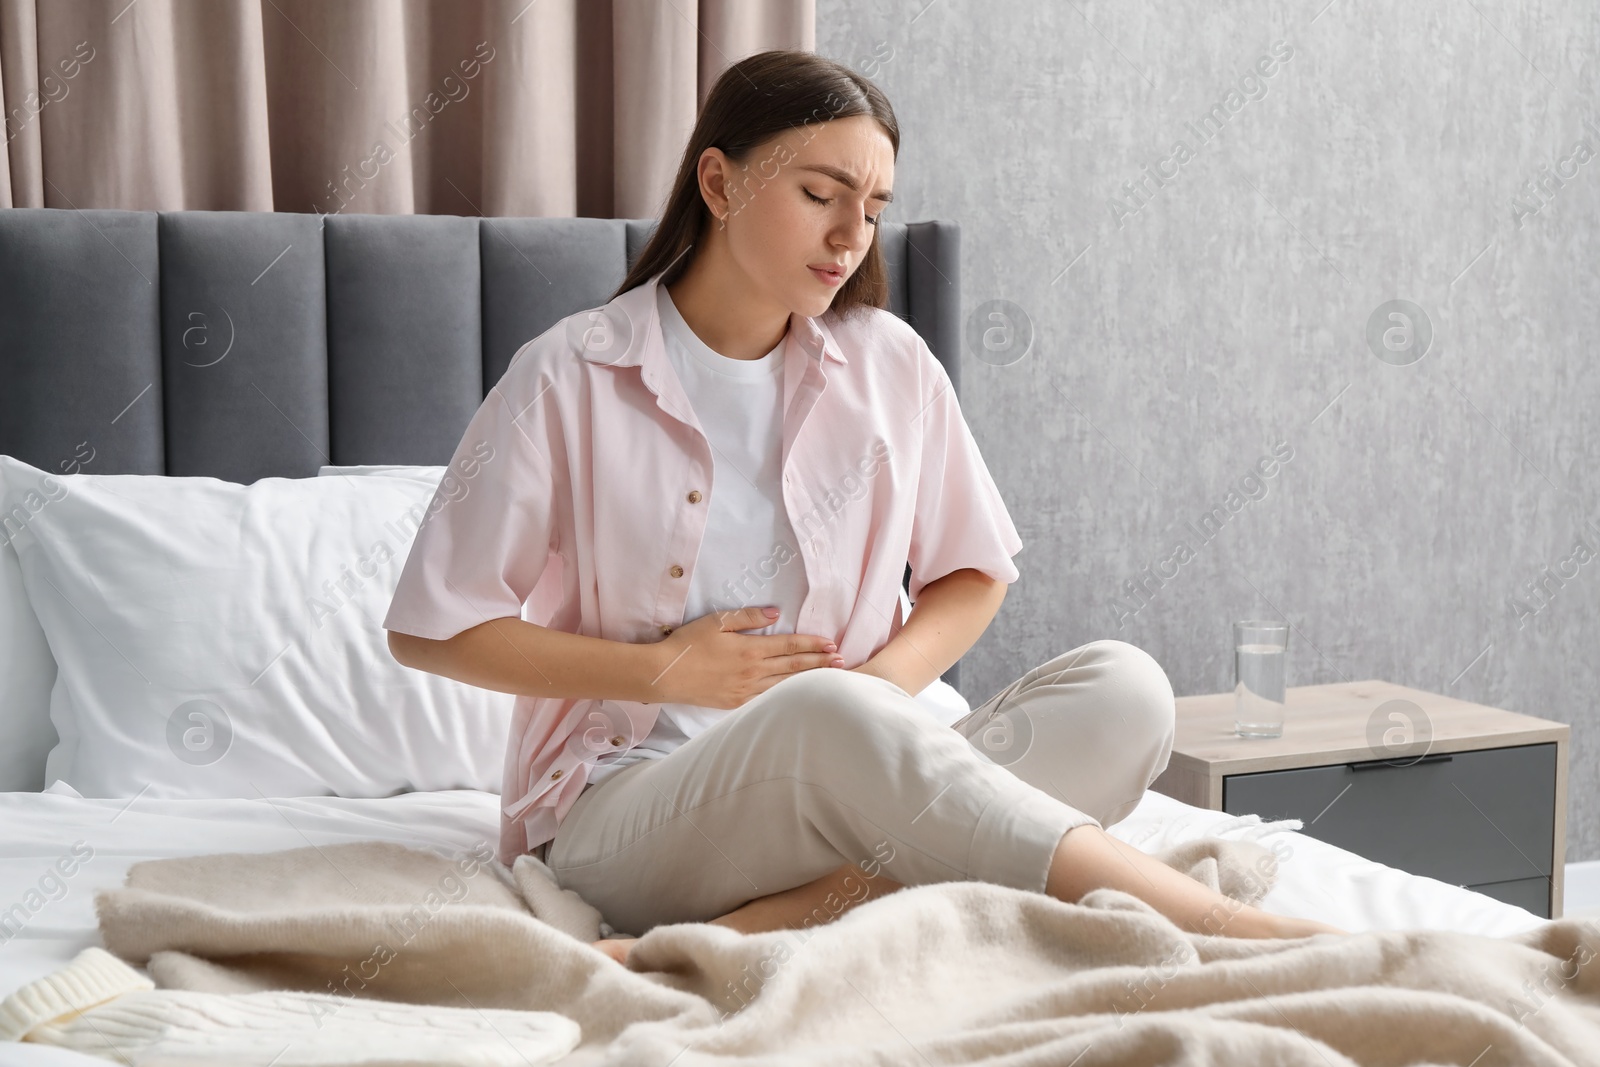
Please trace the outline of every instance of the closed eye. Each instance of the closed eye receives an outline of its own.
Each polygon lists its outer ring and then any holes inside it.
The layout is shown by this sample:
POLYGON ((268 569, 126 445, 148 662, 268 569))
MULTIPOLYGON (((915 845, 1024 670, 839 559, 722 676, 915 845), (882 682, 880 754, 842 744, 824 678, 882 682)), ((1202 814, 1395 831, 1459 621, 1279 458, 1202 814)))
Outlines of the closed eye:
MULTIPOLYGON (((820 198, 803 187, 802 190, 809 199, 816 203, 824 205, 831 204, 831 199, 820 198)), ((870 225, 877 226, 878 222, 877 217, 867 217, 866 220, 870 225)))

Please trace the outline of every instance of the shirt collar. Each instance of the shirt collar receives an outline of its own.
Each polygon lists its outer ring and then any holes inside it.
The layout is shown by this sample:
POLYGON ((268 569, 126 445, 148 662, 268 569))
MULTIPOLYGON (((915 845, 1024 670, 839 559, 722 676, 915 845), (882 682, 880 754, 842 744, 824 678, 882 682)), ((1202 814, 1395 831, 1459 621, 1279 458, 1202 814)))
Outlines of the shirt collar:
MULTIPOLYGON (((665 272, 660 272, 645 282, 623 293, 590 315, 599 314, 607 320, 612 336, 626 335, 627 348, 618 356, 605 346, 581 346, 580 353, 588 361, 613 366, 636 366, 644 362, 647 350, 657 359, 664 358, 664 344, 657 306, 657 289, 665 272)), ((848 362, 831 331, 816 318, 791 313, 788 335, 796 339, 804 352, 813 359, 828 357, 841 364, 848 362)))

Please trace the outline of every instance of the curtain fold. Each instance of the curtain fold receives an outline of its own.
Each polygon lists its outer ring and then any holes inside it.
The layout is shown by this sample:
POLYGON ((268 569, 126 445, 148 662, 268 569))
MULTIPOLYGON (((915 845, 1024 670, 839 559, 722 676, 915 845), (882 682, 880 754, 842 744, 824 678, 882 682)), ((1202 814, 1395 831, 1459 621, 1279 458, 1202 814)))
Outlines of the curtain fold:
POLYGON ((699 108, 715 79, 738 59, 769 48, 815 48, 815 0, 0 0, 0 100, 4 103, 6 151, 0 154, 0 207, 34 207, 618 217, 658 216, 699 108))

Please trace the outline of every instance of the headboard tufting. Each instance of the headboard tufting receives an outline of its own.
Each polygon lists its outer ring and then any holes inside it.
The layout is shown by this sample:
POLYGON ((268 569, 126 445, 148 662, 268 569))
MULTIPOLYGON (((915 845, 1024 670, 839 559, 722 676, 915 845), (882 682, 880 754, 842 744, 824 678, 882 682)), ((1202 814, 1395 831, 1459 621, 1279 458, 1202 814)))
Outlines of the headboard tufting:
MULTIPOLYGON (((570 313, 605 303, 648 237, 655 220, 267 213, 214 211, 145 212, 43 208, 0 210, 0 451, 52 472, 205 475, 245 483, 264 476, 309 477, 323 463, 445 464, 471 416, 518 347, 570 313)), ((950 222, 889 223, 881 237, 892 280, 891 309, 917 328, 958 386, 958 228, 950 222)))

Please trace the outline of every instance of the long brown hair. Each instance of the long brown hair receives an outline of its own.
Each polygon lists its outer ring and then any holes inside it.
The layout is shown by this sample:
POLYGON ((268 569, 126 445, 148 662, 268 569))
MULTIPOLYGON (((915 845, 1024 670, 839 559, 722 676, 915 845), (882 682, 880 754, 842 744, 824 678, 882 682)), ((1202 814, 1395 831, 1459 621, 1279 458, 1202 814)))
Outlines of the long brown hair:
MULTIPOLYGON (((888 135, 897 158, 899 145, 898 122, 886 97, 874 83, 841 64, 804 50, 768 50, 752 55, 728 68, 717 80, 702 109, 686 147, 661 219, 612 299, 665 271, 662 284, 673 284, 694 259, 696 242, 713 218, 699 190, 698 162, 705 149, 715 146, 735 162, 749 164, 752 153, 773 138, 811 123, 865 115, 875 119, 888 135)), ((835 295, 829 310, 842 315, 858 307, 888 307, 887 269, 876 232, 864 259, 835 295)))

